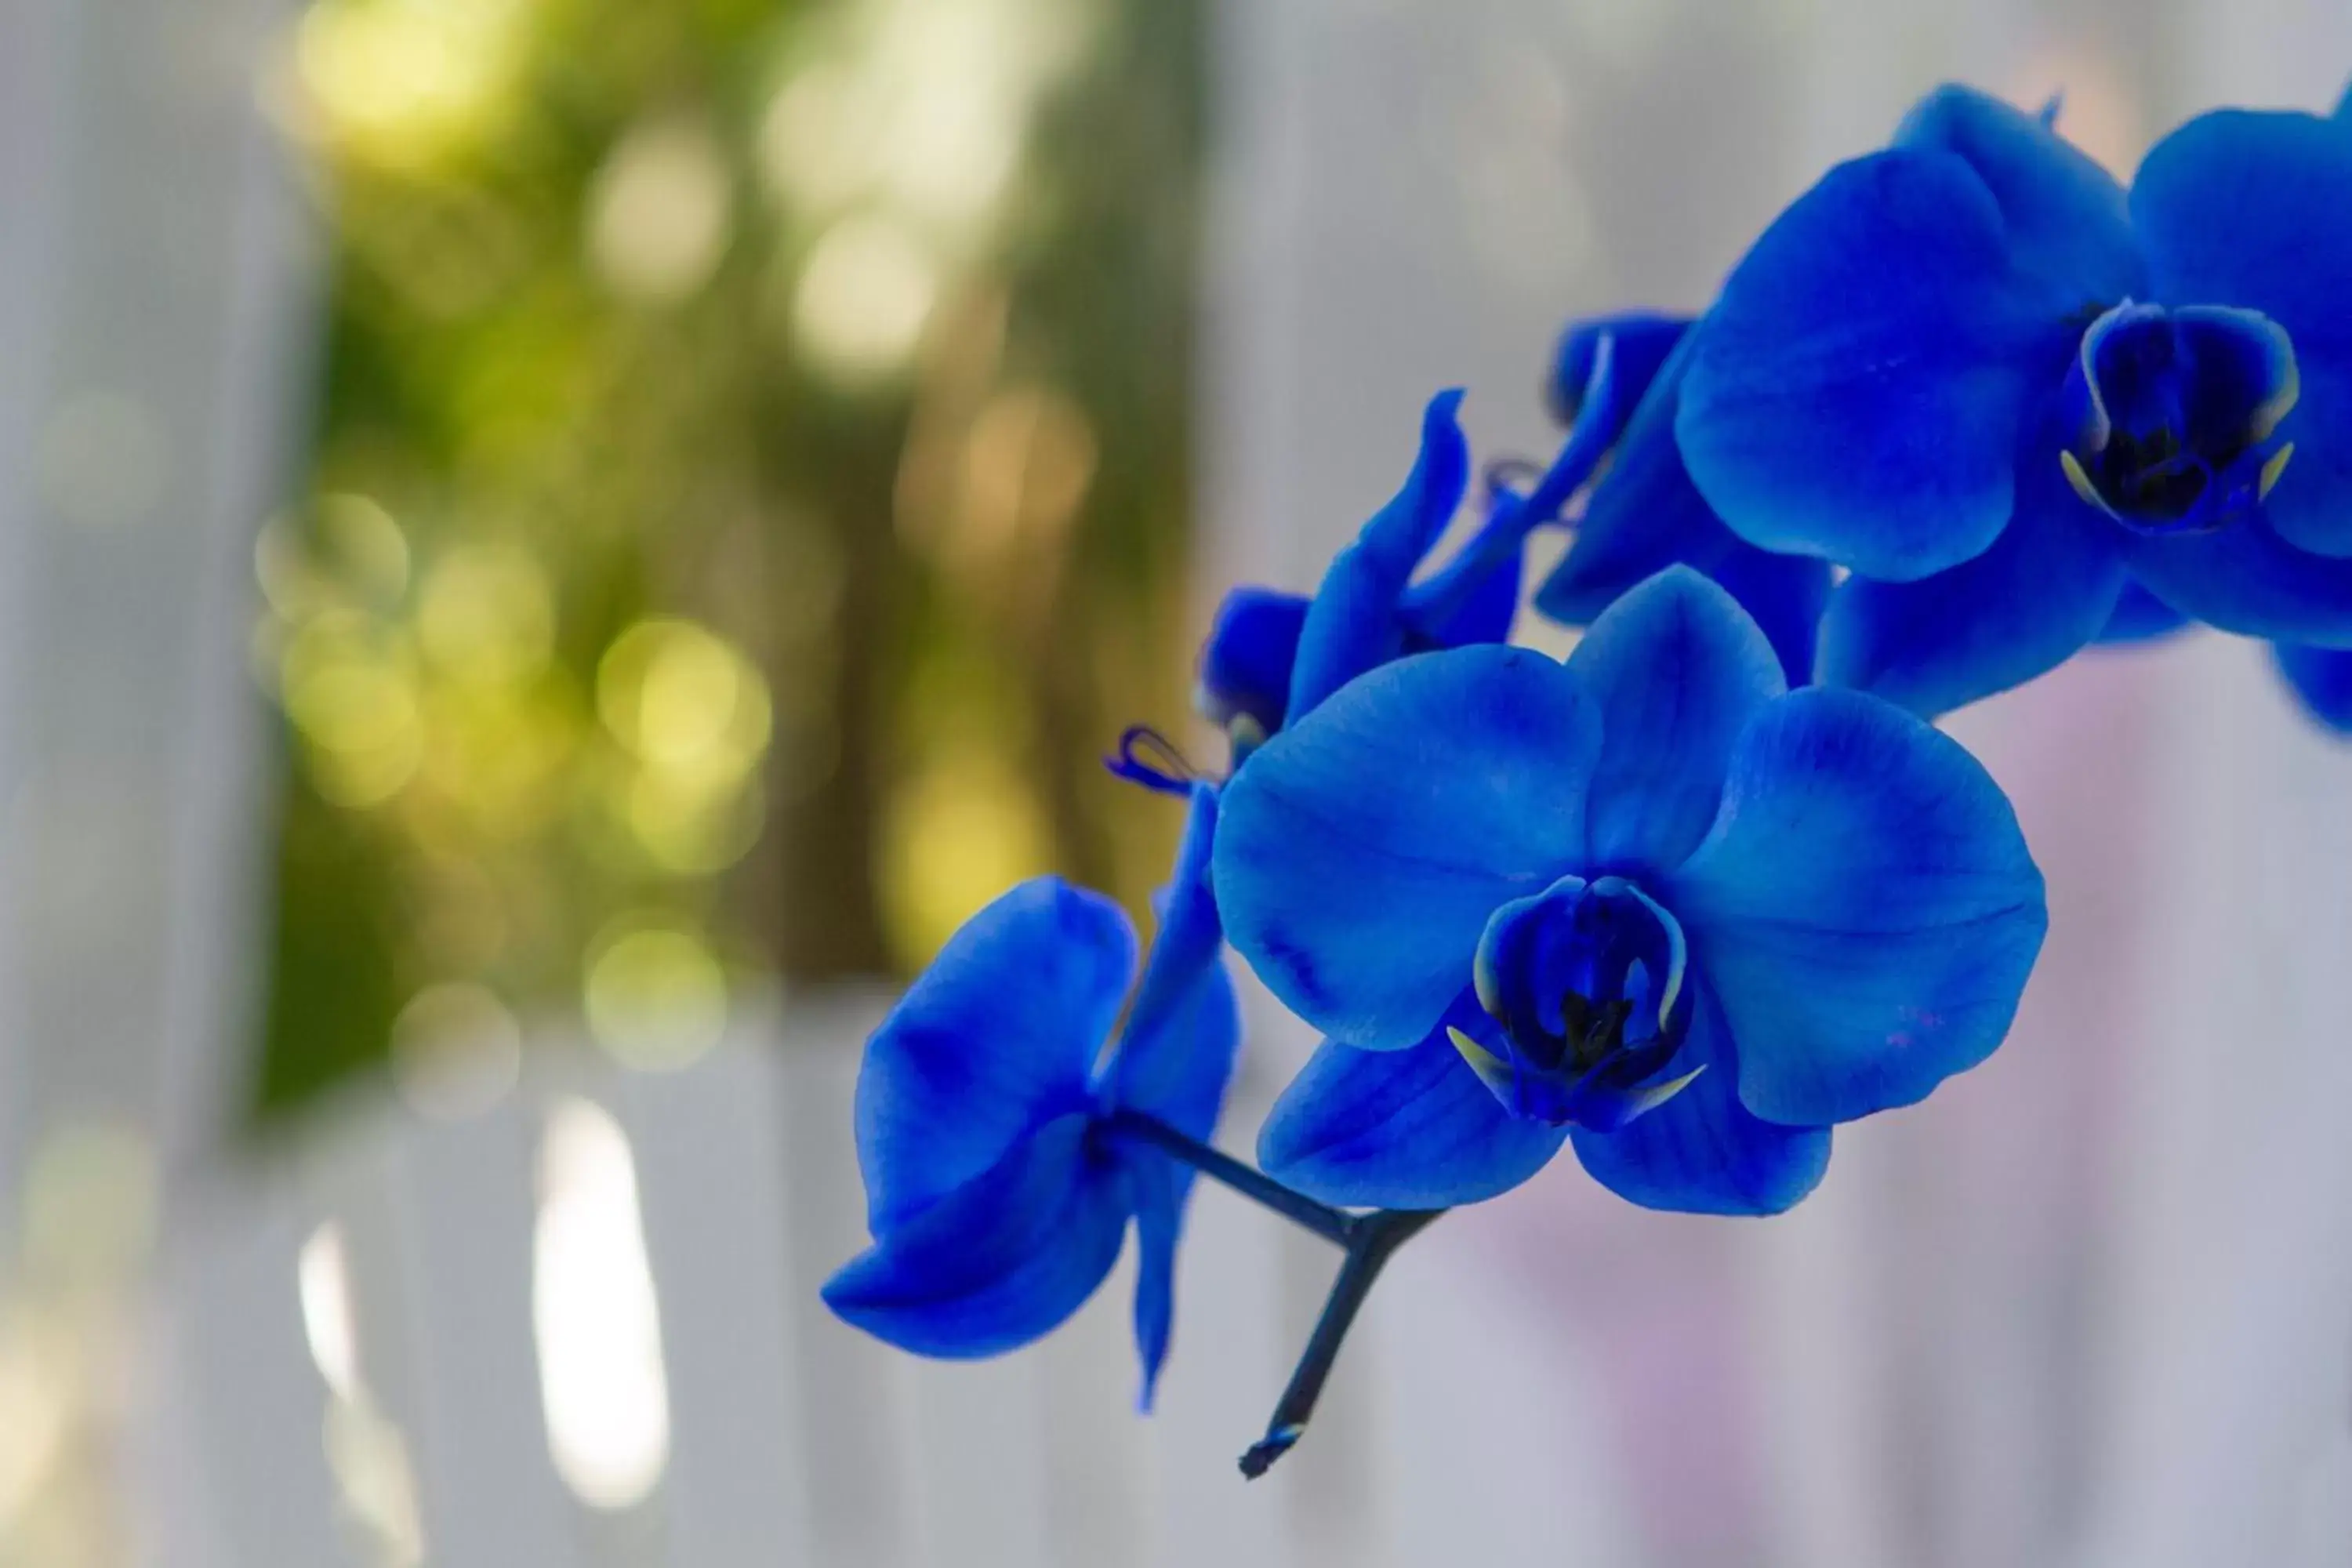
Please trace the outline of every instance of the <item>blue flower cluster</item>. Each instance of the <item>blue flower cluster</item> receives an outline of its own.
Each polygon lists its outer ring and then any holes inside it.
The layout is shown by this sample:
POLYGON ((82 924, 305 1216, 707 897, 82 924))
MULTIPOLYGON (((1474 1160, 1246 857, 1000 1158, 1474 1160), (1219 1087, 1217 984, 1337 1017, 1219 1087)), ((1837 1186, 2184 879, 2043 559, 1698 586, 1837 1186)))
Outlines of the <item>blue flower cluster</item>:
POLYGON ((1836 166, 1770 226, 1659 364, 1613 472, 1592 497, 1573 547, 1537 599, 1547 614, 1582 626, 1648 571, 1679 561, 1717 577, 1775 635, 1792 676, 1872 692, 1931 717, 2033 679, 2096 640, 2134 641, 2194 622, 2279 642, 2288 677, 2325 721, 2352 717, 2352 116, 2221 110, 2189 121, 2151 150, 2127 192, 2056 132, 2054 110, 2033 116, 1965 88, 1945 87, 1907 115, 1888 149, 1836 166))
POLYGON ((1749 1216, 1786 1211, 1823 1179, 1835 1125, 1915 1102, 1993 1053, 2008 1032, 2047 928, 2043 883, 2005 795, 1933 717, 2046 672, 2092 643, 2143 641, 2195 622, 2272 640, 2292 686, 2326 722, 2352 726, 2352 119, 2223 110, 2189 121, 2152 150, 2127 192, 2037 115, 1948 86, 1907 115, 1888 148, 1835 167, 1767 228, 1696 318, 1627 312, 1572 325, 1553 353, 1549 395, 1568 431, 1550 465, 1490 465, 1465 543, 1432 564, 1474 485, 1454 391, 1429 403, 1410 477, 1307 595, 1249 586, 1223 601, 1200 659, 1197 707, 1230 741, 1230 773, 1213 783, 1123 751, 1113 770, 1189 798, 1184 847, 1131 1003, 1135 936, 1115 905, 1050 879, 1014 889, 961 931, 868 1044, 856 1110, 874 1245, 826 1287, 835 1311, 888 1342, 928 1355, 991 1355, 1066 1320, 1108 1274, 1132 1220, 1140 1255, 1135 1319, 1148 1397, 1170 1342, 1173 1256, 1190 1178, 1203 1173, 1338 1243, 1347 1255, 1322 1325, 1244 1471, 1255 1475, 1297 1439, 1354 1310, 1391 1251, 1444 1211, 1526 1182, 1566 1146, 1601 1185, 1648 1208, 1749 1216), (1239 1039, 1225 947, 1324 1041, 1265 1119, 1252 1167, 1209 1145, 1239 1039), (1557 525, 1571 541, 1533 605, 1585 633, 1565 662, 1509 643, 1530 533, 1557 525))
POLYGON ((1158 932, 1137 982, 1135 931, 1118 904, 1050 877, 1030 881, 997 899, 958 932, 867 1044, 857 1085, 855 1131, 874 1245, 828 1281, 824 1299, 845 1320, 910 1352, 945 1357, 984 1357, 1029 1342, 1066 1321, 1111 1271, 1131 1219, 1140 1251, 1134 1318, 1147 1405, 1170 1340, 1174 1254, 1192 1172, 1143 1142, 1118 1134, 1121 1117, 1139 1114, 1181 1134, 1204 1141, 1213 1128, 1235 1060, 1241 1028, 1207 876, 1218 811, 1215 789, 1197 787, 1158 932))

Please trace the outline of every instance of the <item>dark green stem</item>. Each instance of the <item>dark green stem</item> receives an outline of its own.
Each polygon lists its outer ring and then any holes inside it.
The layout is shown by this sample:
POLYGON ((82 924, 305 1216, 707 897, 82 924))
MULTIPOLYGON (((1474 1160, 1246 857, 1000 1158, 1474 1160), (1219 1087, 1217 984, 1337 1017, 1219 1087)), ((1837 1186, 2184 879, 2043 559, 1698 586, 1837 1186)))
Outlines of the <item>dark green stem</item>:
POLYGON ((1145 1143, 1345 1249, 1345 1258, 1308 1342, 1276 1405, 1265 1438, 1251 1447, 1239 1461, 1244 1476, 1252 1479, 1263 1474, 1302 1436, 1350 1326, 1391 1256, 1408 1239, 1440 1216, 1444 1210, 1379 1210, 1353 1214, 1299 1194, 1249 1164, 1142 1112, 1123 1109, 1110 1112, 1099 1124, 1105 1131, 1145 1143))
POLYGON ((1244 1478, 1256 1479, 1296 1444, 1304 1432, 1351 1324, 1384 1266, 1399 1247, 1446 1211, 1380 1211, 1359 1216, 1344 1260, 1307 1344, 1269 1421, 1266 1436, 1242 1455, 1238 1466, 1244 1478))
POLYGON ((1361 1218, 1299 1194, 1253 1167, 1150 1116, 1130 1110, 1118 1110, 1107 1116, 1103 1124, 1109 1131, 1149 1143, 1184 1164, 1340 1247, 1349 1247, 1361 1218))

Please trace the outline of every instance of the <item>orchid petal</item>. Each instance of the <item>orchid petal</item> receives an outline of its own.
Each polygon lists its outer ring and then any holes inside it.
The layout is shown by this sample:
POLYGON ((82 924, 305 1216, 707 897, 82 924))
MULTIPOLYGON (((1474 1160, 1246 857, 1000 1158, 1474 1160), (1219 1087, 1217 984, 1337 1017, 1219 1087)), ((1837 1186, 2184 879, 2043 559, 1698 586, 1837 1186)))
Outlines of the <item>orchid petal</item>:
POLYGON ((1531 650, 1484 646, 1412 657, 1366 674, 1255 752, 1224 790, 1213 862, 1214 891, 1232 943, 1280 999, 1322 1031, 1364 1048, 1403 1048, 1423 1041, 1466 983, 1479 938, 1493 910, 1512 898, 1546 887, 1583 853, 1582 790, 1600 744, 1598 714, 1575 679, 1557 662, 1531 650))
POLYGON ((1636 587, 1599 617, 1567 663, 1600 708, 1602 746, 1590 785, 1586 808, 1591 866, 1625 871, 1676 866, 1697 846, 1714 821, 1732 747, 1752 714, 1787 689, 1778 660, 1755 625, 1723 589, 1685 567, 1675 567, 1636 587))
POLYGON ((1888 584, 1853 575, 1834 589, 1823 625, 1821 671, 1823 683, 1868 691, 1927 718, 2028 681, 2059 665, 2097 637, 2111 618, 2125 581, 2123 537, 2111 522, 2093 512, 2069 490, 2053 454, 2024 483, 2019 515, 1990 550, 1972 560, 1914 583, 1888 584))
POLYGON ((2134 237, 2124 189, 2102 165, 2062 136, 2043 118, 1964 86, 1947 84, 1931 92, 1911 110, 1895 134, 1895 146, 1944 151, 1966 161, 1992 195, 2003 219, 2007 242, 2020 269, 2045 281, 2049 292, 2064 305, 2131 297, 2145 292, 2144 267, 2134 237))
POLYGON ((1671 565, 1686 564, 1724 586, 1759 625, 1778 653, 1788 682, 1801 685, 1812 673, 1815 629, 1829 589, 1829 567, 1818 559, 1762 552, 1729 531, 1692 485, 1675 440, 1674 425, 1681 368, 1689 355, 1685 348, 1664 368, 1631 419, 1610 468, 1593 487, 1568 551, 1535 596, 1538 612, 1570 626, 1589 625, 1631 588, 1671 565))
POLYGON ((994 1165, 1033 1128, 1085 1102, 1087 1073, 1123 1005, 1136 963, 1134 931, 1111 900, 1049 877, 1024 883, 994 900, 958 931, 866 1044, 856 1093, 856 1145, 867 1194, 869 1229, 878 1237, 994 1165))
POLYGON ((1398 609, 1411 580, 1460 505, 1469 479, 1468 447, 1457 422, 1462 394, 1456 390, 1439 393, 1425 407, 1420 452, 1402 489, 1365 525, 1355 542, 1334 558, 1309 607, 1301 630, 1287 702, 1288 720, 1295 722, 1349 681, 1405 652, 1407 629, 1398 609))
POLYGON ((1739 739, 1715 829, 1659 894, 1685 927, 1695 970, 1714 991, 1737 1043, 1740 1100, 1756 1115, 1791 1125, 1822 1126, 1919 1100, 1945 1078, 1983 1060, 2003 1039, 2047 929, 2043 885, 2005 795, 1960 744, 1890 704, 1853 691, 1808 688, 1767 706, 1739 739))
MULTIPOLYGON (((1327 1204, 1395 1208, 1438 1208, 1482 1201, 1520 1184, 1548 1163, 1566 1139, 1566 1129, 1517 1117, 1507 1110, 1457 1051, 1443 1024, 1409 1050, 1369 1052, 1327 1040, 1276 1102, 1259 1134, 1258 1161, 1270 1175, 1327 1204)), ((1462 1026, 1477 1027, 1484 1015, 1466 993, 1447 1016, 1462 1026)))
POLYGON ((1095 1291, 1118 1258, 1129 1214, 1127 1184, 1088 1147, 1088 1118, 1072 1114, 1049 1122, 968 1184, 929 1205, 842 1268, 823 1289, 825 1303, 845 1321, 900 1348, 927 1356, 961 1359, 992 1356, 1030 1342, 1064 1322, 1095 1291))
POLYGON ((1782 1213, 1808 1194, 1825 1173, 1832 1139, 1828 1128, 1793 1127, 1763 1121, 1748 1110, 1738 1099, 1737 1057, 1719 1005, 1702 985, 1695 990, 1691 1030, 1674 1063, 1675 1070, 1698 1073, 1680 1092, 1613 1132, 1574 1129, 1570 1136, 1579 1160, 1596 1181, 1627 1200, 1653 1209, 1715 1215, 1758 1215, 1782 1213))
POLYGON ((1699 328, 1675 426, 1695 486, 1736 533, 1765 550, 1821 555, 1885 581, 1916 580, 1982 553, 2010 519, 2014 497, 2013 460, 2021 422, 2034 398, 2063 375, 2071 342, 2062 308, 2021 268, 1994 195, 1968 162, 1949 153, 1901 149, 1840 164, 1779 218, 1731 275, 1715 309, 1699 328))

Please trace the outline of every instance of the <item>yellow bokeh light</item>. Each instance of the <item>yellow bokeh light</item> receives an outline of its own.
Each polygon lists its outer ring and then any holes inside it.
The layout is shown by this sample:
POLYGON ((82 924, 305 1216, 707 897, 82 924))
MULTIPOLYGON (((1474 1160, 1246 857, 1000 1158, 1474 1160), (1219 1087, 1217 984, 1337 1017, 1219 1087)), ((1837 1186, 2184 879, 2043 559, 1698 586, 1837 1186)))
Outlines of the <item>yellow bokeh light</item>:
POLYGON ((537 674, 549 662, 554 645, 555 612, 552 593, 544 567, 529 552, 513 545, 494 543, 458 546, 444 554, 429 571, 418 611, 417 630, 422 651, 436 666, 465 680, 488 684, 513 682, 537 674))
POLYGON ((698 931, 658 916, 624 916, 606 928, 591 946, 583 991, 584 1010, 591 1032, 599 1044, 626 1065, 653 1070, 680 1068, 705 1053, 724 1033, 728 1013, 727 984, 723 969, 698 931))
POLYGON ((723 742, 741 703, 747 700, 741 661, 716 639, 684 635, 668 638, 646 665, 638 698, 636 748, 649 762, 675 766, 687 765, 723 742))
POLYGON ((635 129, 618 143, 599 171, 590 196, 587 238, 590 258, 604 279, 622 294, 652 300, 683 299, 708 279, 725 251, 730 230, 732 193, 723 152, 707 131, 691 123, 656 121, 635 129))
POLYGON ((359 153, 398 166, 426 161, 479 129, 495 107, 517 63, 525 17, 523 0, 323 0, 304 16, 295 37, 294 61, 297 78, 323 130, 359 153))
POLYGON ((873 214, 845 217, 827 229, 813 247, 802 269, 792 301, 793 339, 817 366, 845 382, 882 378, 904 366, 919 344, 941 288, 937 262, 904 225, 873 214))
POLYGON ((677 875, 712 875, 738 862, 756 843, 764 822, 764 796, 756 779, 746 781, 747 787, 724 789, 715 794, 651 770, 636 775, 628 786, 622 810, 636 843, 661 869, 677 875))
POLYGON ((962 922, 1011 885, 1051 868, 1051 836, 1038 803, 1012 769, 994 755, 959 755, 924 771, 895 795, 889 805, 880 886, 888 936, 898 959, 909 969, 926 964, 962 922))
POLYGON ((869 78, 846 60, 820 60, 804 66, 791 77, 772 100, 761 121, 757 149, 761 174, 774 195, 812 212, 832 211, 852 201, 871 177, 870 148, 877 134, 877 106, 869 78))
POLYGON ((1093 483, 1098 451, 1090 422, 1073 400, 1051 388, 1015 387, 994 395, 974 419, 965 447, 961 500, 955 528, 940 542, 953 563, 971 563, 1000 552, 1025 534, 1042 542, 1056 538, 1066 530, 1093 483))
POLYGON ((310 740, 329 752, 348 754, 376 752, 400 740, 416 722, 414 688, 402 672, 386 666, 351 661, 320 668, 305 677, 288 693, 289 708, 310 740))
POLYGON ((378 624, 358 612, 336 611, 315 616, 289 642, 279 662, 280 693, 287 711, 312 750, 315 780, 321 793, 336 803, 358 807, 386 800, 414 775, 423 756, 424 739, 414 669, 404 646, 378 624))
POLYGON ((322 498, 318 506, 317 525, 320 552, 333 578, 356 595, 386 605, 400 601, 408 585, 413 558, 405 534, 391 513, 374 498, 356 493, 338 493, 322 498))
POLYGON ((877 50, 878 74, 899 87, 887 137, 877 150, 886 189, 905 206, 942 225, 972 224, 995 203, 1017 164, 1034 80, 1019 47, 1029 19, 1012 15, 1013 0, 898 0, 877 50))
POLYGON ((411 726, 387 738, 383 744, 365 750, 349 750, 314 753, 310 778, 322 797, 334 804, 357 810, 377 805, 393 798, 416 775, 425 752, 422 727, 411 726))
POLYGON ((614 642, 599 663, 596 706, 608 730, 638 761, 680 780, 722 788, 740 779, 764 752, 771 735, 772 709, 765 680, 736 647, 691 621, 662 619, 639 622, 614 642))
POLYGON ((312 567, 294 519, 280 513, 268 520, 257 535, 254 552, 255 579, 272 612, 285 620, 299 621, 322 609, 330 588, 312 567))
POLYGON ((566 796, 567 772, 577 753, 584 722, 562 682, 551 680, 527 687, 486 688, 445 684, 429 692, 425 710, 430 742, 423 776, 441 798, 458 806, 473 828, 497 839, 520 838, 539 829, 560 810, 566 796))
POLYGON ((991 220, 1015 172, 1035 103, 1056 78, 1083 55, 1092 7, 1065 0, 869 0, 835 30, 826 47, 799 63, 776 93, 761 125, 758 153, 763 179, 774 195, 811 218, 829 218, 860 204, 874 203, 915 220, 928 237, 952 250, 965 252, 991 220))

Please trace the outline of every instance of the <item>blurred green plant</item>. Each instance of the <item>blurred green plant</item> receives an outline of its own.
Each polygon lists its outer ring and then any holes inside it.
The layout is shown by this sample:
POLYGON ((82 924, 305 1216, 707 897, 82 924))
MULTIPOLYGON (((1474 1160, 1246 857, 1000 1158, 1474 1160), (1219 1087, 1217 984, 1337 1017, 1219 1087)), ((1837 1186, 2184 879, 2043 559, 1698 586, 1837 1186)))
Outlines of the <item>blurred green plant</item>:
POLYGON ((1096 760, 1125 722, 1176 721, 1182 700, 1200 43, 1196 6, 1144 0, 319 0, 294 29, 274 101, 312 153, 333 242, 331 318, 308 500, 261 534, 255 668, 288 716, 274 978, 257 1102, 274 1112, 384 1058, 444 1063, 453 1031, 510 1044, 517 1016, 569 1014, 630 1060, 674 1063, 709 1043, 741 985, 904 972, 1009 879, 1055 868, 1142 902, 1177 825, 1120 795, 1096 760))

